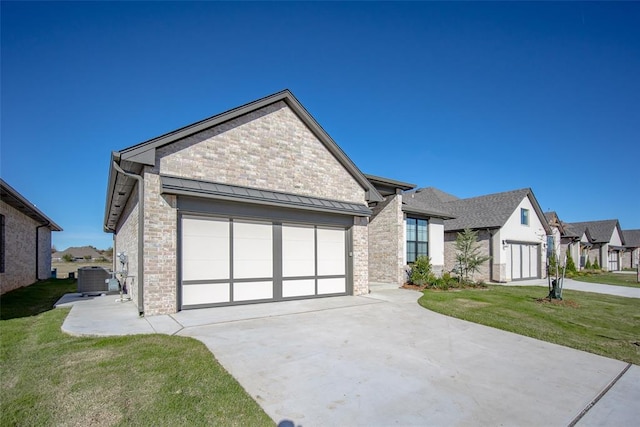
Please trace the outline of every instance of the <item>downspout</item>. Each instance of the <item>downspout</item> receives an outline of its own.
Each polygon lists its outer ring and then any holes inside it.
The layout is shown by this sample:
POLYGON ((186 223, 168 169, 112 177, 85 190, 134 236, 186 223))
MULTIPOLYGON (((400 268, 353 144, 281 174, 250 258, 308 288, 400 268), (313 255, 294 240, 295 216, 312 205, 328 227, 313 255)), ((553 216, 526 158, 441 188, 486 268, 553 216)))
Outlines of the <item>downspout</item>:
POLYGON ((51 224, 48 220, 47 222, 36 227, 35 240, 35 273, 36 281, 40 281, 39 272, 39 230, 40 228, 49 226, 51 224))
POLYGON ((144 289, 143 270, 144 228, 144 180, 142 176, 134 173, 125 171, 113 160, 113 165, 114 169, 125 176, 135 179, 138 183, 139 212, 138 213, 138 293, 138 302, 137 302, 139 314, 140 316, 144 316, 144 289))

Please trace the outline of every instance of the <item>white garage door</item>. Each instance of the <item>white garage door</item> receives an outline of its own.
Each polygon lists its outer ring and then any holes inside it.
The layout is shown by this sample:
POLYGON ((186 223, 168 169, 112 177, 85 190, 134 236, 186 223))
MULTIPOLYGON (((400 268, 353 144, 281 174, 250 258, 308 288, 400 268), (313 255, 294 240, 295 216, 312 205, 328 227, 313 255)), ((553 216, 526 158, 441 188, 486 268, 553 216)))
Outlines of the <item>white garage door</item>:
POLYGON ((510 260, 509 264, 511 275, 511 280, 518 280, 538 278, 539 276, 539 246, 536 244, 511 243, 509 246, 510 260))
POLYGON ((259 301, 268 301, 334 295, 346 295, 347 289, 346 229, 287 224, 189 216, 184 216, 182 220, 181 247, 181 303, 182 309, 216 305, 225 305, 259 301))

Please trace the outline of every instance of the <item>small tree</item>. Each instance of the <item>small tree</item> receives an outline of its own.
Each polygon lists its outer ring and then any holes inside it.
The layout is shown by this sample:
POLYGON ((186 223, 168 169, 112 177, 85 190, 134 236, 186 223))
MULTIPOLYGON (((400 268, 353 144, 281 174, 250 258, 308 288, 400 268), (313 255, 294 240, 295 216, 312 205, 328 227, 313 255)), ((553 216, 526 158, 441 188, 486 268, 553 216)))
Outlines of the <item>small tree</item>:
POLYGON ((567 256, 566 261, 566 271, 574 275, 577 271, 576 266, 572 257, 570 251, 567 251, 566 256, 567 256))
POLYGON ((599 270, 601 268, 599 264, 598 265, 598 260, 596 257, 592 266, 593 269, 595 270, 599 270))
POLYGON ((592 269, 592 265, 589 258, 587 258, 587 260, 584 266, 585 269, 588 270, 592 269))
POLYGON ((415 284, 420 286, 430 284, 434 278, 431 270, 432 268, 429 256, 418 256, 416 260, 411 269, 410 277, 411 283, 415 284))
POLYGON ((62 260, 66 262, 73 262, 74 260, 74 256, 69 253, 67 253, 62 256, 62 260))
POLYGON ((552 250, 551 254, 549 255, 548 264, 548 270, 547 274, 553 276, 557 276, 558 262, 558 261, 555 250, 552 250))
POLYGON ((473 278, 473 274, 479 271, 480 266, 491 258, 490 256, 482 255, 480 251, 481 247, 477 240, 478 236, 478 232, 467 228, 462 232, 457 233, 455 244, 456 252, 456 261, 459 278, 467 282, 469 281, 469 277, 473 278))

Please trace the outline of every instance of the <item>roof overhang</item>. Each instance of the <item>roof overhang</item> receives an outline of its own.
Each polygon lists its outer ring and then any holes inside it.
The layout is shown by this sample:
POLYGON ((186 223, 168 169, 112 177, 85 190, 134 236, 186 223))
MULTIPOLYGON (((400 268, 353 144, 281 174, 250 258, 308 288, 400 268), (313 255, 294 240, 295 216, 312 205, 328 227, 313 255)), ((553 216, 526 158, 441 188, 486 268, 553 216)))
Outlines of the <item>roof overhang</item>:
POLYGON ((35 221, 46 226, 53 231, 63 231, 62 228, 48 217, 34 205, 25 198, 16 190, 0 178, 0 198, 1 200, 35 221))
POLYGON ((391 179, 368 174, 365 174, 365 176, 368 180, 376 189, 382 196, 396 194, 399 192, 411 190, 417 187, 415 184, 408 183, 391 179))
POLYGON ((624 246, 618 246, 610 245, 609 248, 609 250, 620 251, 625 251, 626 249, 626 247, 624 246))
POLYGON ((261 189, 231 185, 220 183, 195 180, 169 176, 161 176, 162 193, 167 194, 188 196, 248 203, 306 210, 354 216, 370 216, 373 212, 365 205, 312 197, 261 189))
POLYGON ((435 210, 427 210, 413 207, 403 204, 402 207, 402 211, 408 214, 414 214, 429 217, 445 219, 454 219, 455 217, 450 214, 435 210))

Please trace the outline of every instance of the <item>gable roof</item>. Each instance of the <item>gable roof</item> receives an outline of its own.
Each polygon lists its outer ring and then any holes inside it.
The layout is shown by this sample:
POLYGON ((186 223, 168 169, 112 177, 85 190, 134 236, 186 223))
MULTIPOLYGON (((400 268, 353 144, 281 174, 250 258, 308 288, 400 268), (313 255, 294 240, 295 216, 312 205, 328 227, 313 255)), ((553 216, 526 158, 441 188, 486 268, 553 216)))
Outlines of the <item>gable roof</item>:
POLYGON ((622 230, 623 237, 626 247, 631 248, 640 248, 640 229, 634 229, 632 230, 622 230))
POLYGON ((289 90, 285 89, 279 92, 205 119, 141 143, 116 152, 112 152, 109 173, 104 221, 104 231, 114 231, 115 227, 135 184, 134 178, 124 175, 114 167, 114 163, 118 164, 121 169, 138 173, 144 165, 155 166, 155 152, 159 148, 194 134, 237 118, 280 101, 284 102, 301 120, 336 159, 353 177, 365 191, 367 201, 374 202, 383 201, 382 197, 372 184, 320 125, 293 95, 289 90))
POLYGON ((455 200, 447 203, 447 207, 456 217, 456 219, 445 221, 445 231, 461 230, 467 228, 475 229, 482 228, 499 228, 503 226, 511 216, 523 199, 528 197, 537 215, 541 220, 546 232, 550 232, 549 226, 530 188, 522 189, 464 199, 455 200))
POLYGON ((58 225, 41 211, 38 208, 2 179, 0 177, 0 198, 1 200, 42 225, 46 225, 51 231, 62 231, 62 228, 58 225))
POLYGON ((615 229, 617 229, 624 244, 624 239, 623 234, 617 219, 611 219, 607 220, 592 221, 568 223, 575 230, 579 231, 581 236, 585 229, 587 230, 590 237, 589 240, 593 243, 608 243, 615 229))

